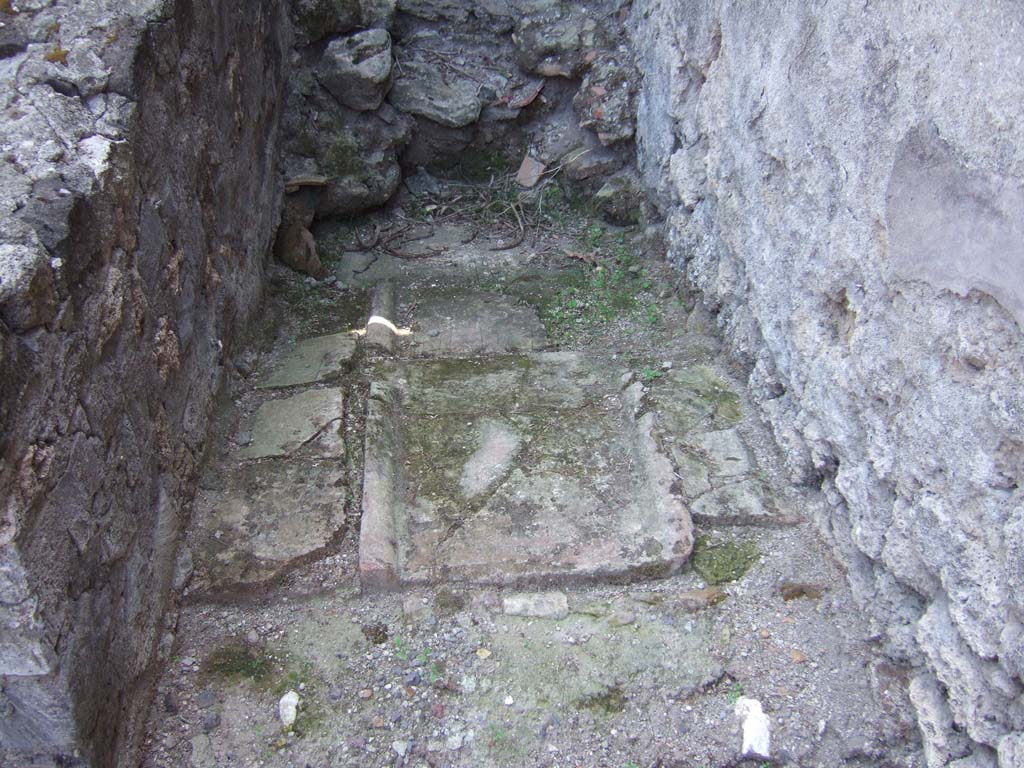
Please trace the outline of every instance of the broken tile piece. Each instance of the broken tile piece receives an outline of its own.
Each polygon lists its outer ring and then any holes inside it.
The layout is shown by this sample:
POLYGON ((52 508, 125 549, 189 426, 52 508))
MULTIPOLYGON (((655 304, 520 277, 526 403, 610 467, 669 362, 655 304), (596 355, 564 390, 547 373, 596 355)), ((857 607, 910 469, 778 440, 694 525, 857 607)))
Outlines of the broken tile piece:
POLYGON ((546 169, 546 165, 527 154, 524 157, 516 176, 516 183, 525 188, 532 188, 538 183, 546 169))

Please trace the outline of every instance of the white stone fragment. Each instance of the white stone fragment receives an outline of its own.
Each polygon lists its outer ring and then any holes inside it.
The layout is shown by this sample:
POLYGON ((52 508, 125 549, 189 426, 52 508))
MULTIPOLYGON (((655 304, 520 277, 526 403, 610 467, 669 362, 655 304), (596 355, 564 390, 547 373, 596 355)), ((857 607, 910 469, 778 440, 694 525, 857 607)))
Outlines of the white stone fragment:
POLYGON ((742 748, 741 752, 743 756, 753 756, 768 759, 770 755, 770 743, 769 718, 764 714, 761 703, 757 700, 741 696, 737 701, 735 707, 735 713, 742 721, 742 748))
POLYGON ((299 694, 294 691, 288 691, 279 701, 278 711, 280 719, 285 729, 289 729, 295 724, 297 717, 297 712, 300 699, 299 694))
POLYGON ((518 593, 504 597, 502 601, 503 611, 506 615, 558 619, 565 618, 569 614, 567 596, 562 592, 547 592, 545 593, 518 593))
POLYGON ((105 172, 109 165, 109 158, 113 142, 103 136, 96 135, 83 139, 79 143, 80 157, 97 179, 105 172))

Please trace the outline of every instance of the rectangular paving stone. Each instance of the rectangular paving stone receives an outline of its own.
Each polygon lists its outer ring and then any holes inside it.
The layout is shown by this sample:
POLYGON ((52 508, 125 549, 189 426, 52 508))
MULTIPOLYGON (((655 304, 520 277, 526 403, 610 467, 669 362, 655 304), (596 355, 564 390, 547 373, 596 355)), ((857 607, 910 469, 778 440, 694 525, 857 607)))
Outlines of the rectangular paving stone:
POLYGON ((284 398, 268 401, 262 404, 255 415, 252 430, 253 441, 238 453, 242 458, 251 459, 286 456, 311 443, 311 452, 318 455, 337 456, 343 452, 343 444, 339 432, 344 410, 344 394, 340 388, 312 389, 284 398))
POLYGON ((360 549, 360 576, 365 589, 443 582, 503 584, 664 575, 677 570, 691 553, 692 529, 689 512, 673 490, 672 466, 653 437, 654 414, 637 417, 640 385, 622 389, 620 374, 605 361, 576 353, 554 352, 478 360, 408 361, 378 365, 369 402, 360 549))
POLYGON ((499 293, 454 287, 439 287, 410 291, 402 297, 404 304, 416 300, 411 333, 404 341, 404 348, 411 357, 465 357, 475 355, 498 355, 538 351, 547 345, 546 332, 535 308, 499 293))
POLYGON ((324 553, 344 528, 346 519, 347 476, 343 462, 331 459, 283 459, 237 468, 224 489, 203 488, 197 496, 195 504, 195 529, 191 543, 196 570, 196 587, 202 591, 219 591, 259 585, 278 577, 292 565, 324 553))
POLYGON ((356 341, 349 333, 339 333, 299 341, 292 349, 286 352, 267 378, 258 384, 258 388, 278 388, 317 383, 326 380, 343 372, 355 352, 356 341))

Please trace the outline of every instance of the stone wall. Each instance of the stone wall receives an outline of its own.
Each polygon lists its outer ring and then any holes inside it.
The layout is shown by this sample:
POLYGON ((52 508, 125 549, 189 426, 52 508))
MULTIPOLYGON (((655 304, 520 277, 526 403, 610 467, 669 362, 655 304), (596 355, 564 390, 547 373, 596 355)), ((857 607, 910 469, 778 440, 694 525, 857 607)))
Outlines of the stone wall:
POLYGON ((0 764, 127 766, 139 742, 155 666, 169 653, 173 636, 165 622, 174 575, 176 545, 207 434, 208 416, 229 354, 257 303, 282 191, 277 169, 277 140, 290 26, 280 0, 208 3, 191 0, 19 0, 0 6, 0 91, 4 128, 0 150, 0 548, 0 764))
POLYGON ((630 21, 644 78, 639 97, 637 140, 641 170, 667 216, 673 260, 702 292, 750 373, 750 383, 798 481, 820 484, 828 501, 818 518, 890 653, 916 669, 909 691, 918 711, 929 764, 1024 766, 1024 442, 1024 7, 1010 0, 972 4, 825 0, 813 3, 636 0, 630 21))
MULTIPOLYGON (((563 169, 562 179, 592 193, 633 157, 635 75, 622 27, 621 0, 566 2, 559 0, 291 0, 291 14, 296 33, 282 142, 283 162, 288 178, 307 187, 303 194, 290 196, 285 228, 309 227, 314 219, 341 219, 388 204, 399 190, 404 172, 414 176, 419 168, 443 176, 467 176, 479 182, 510 175, 527 154, 548 182, 563 169)), ((298 267, 301 261, 284 252, 281 259, 298 267)), ((421 176, 411 188, 431 184, 421 176)), ((281 244, 300 238, 284 236, 281 244)))

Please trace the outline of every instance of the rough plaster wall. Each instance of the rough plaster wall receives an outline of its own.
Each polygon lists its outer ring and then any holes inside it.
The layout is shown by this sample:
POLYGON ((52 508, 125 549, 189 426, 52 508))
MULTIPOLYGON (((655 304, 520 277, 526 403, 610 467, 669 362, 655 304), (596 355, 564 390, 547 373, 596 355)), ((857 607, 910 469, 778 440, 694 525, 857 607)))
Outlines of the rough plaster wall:
POLYGON ((281 194, 276 162, 284 59, 291 35, 280 0, 208 3, 191 0, 22 0, 15 16, 5 15, 3 34, 16 42, 0 56, 5 131, 0 168, 0 335, 0 764, 129 765, 140 740, 155 664, 170 651, 165 625, 177 537, 187 511, 225 356, 257 303, 281 194), (46 62, 46 54, 64 50, 66 60, 46 62))
POLYGON ((932 767, 971 753, 978 764, 1024 765, 1024 492, 1024 238, 1024 7, 1017 3, 822 2, 636 0, 631 21, 645 78, 639 102, 638 146, 641 170, 668 217, 674 261, 702 291, 751 371, 751 384, 798 481, 820 483, 830 504, 818 517, 890 652, 919 670, 912 687, 932 767))

